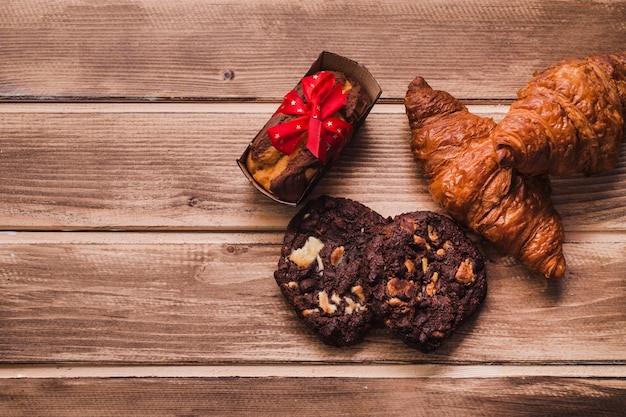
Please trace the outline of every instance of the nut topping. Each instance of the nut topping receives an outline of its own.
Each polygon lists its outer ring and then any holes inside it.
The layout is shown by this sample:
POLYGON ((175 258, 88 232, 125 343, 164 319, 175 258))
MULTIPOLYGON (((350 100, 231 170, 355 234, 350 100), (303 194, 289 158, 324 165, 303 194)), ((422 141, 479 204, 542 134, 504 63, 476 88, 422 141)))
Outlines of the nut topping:
POLYGON ((340 247, 335 248, 331 254, 330 257, 331 264, 335 267, 342 261, 344 253, 344 247, 342 246, 338 246, 340 247))
POLYGON ((442 248, 438 249, 436 253, 438 254, 436 255, 443 256, 445 253, 445 251, 453 247, 453 245, 451 241, 450 240, 446 240, 442 246, 442 248))
POLYGON ((463 284, 468 285, 474 280, 475 276, 473 269, 472 260, 468 258, 461 263, 455 275, 455 279, 463 284))
POLYGON ((347 314, 351 314, 355 311, 357 307, 357 303, 351 298, 346 296, 344 299, 347 305, 346 306, 344 310, 344 313, 347 314))
POLYGON ((399 298, 395 297, 394 297, 390 299, 386 302, 392 307, 399 307, 405 305, 407 305, 407 302, 404 301, 399 298))
POLYGON ((335 313, 337 309, 337 305, 331 303, 326 292, 327 291, 321 291, 318 296, 318 303, 320 307, 325 313, 329 314, 333 314, 335 313))
POLYGON ((319 309, 315 308, 316 309, 306 309, 302 311, 302 316, 304 316, 305 317, 315 313, 319 313, 319 309))
POLYGON ((413 235, 413 239, 414 243, 418 244, 419 245, 424 245, 426 244, 426 240, 421 236, 417 235, 413 235))
POLYGON ((401 229, 402 229, 408 233, 413 234, 417 229, 417 225, 415 221, 414 220, 407 217, 402 217, 400 223, 400 225, 401 229))
POLYGON ((426 286, 425 290, 426 294, 431 297, 435 295, 436 291, 435 287, 436 283, 437 282, 431 282, 426 286))
POLYGON ((403 292, 407 285, 407 281, 399 279, 394 277, 390 279, 387 283, 387 293, 392 297, 398 294, 403 292))
POLYGON ((404 264, 406 268, 409 273, 414 273, 416 269, 415 266, 415 265, 412 260, 407 258, 404 264))
POLYGON ((344 299, 346 303, 346 306, 343 313, 349 315, 355 313, 353 312, 358 312, 367 310, 367 307, 362 305, 362 304, 356 302, 351 298, 346 296, 344 299))
POLYGON ((439 238, 439 236, 436 230, 430 225, 429 224, 427 228, 428 232, 428 236, 431 241, 431 242, 436 243, 439 238))
POLYGON ((353 286, 351 289, 351 293, 355 294, 358 298, 361 301, 365 301, 365 295, 364 295, 362 286, 358 285, 357 286, 353 286))
POLYGON ((424 237, 414 234, 413 236, 413 240, 415 244, 422 246, 424 246, 427 250, 431 250, 431 246, 430 245, 424 238, 424 237))

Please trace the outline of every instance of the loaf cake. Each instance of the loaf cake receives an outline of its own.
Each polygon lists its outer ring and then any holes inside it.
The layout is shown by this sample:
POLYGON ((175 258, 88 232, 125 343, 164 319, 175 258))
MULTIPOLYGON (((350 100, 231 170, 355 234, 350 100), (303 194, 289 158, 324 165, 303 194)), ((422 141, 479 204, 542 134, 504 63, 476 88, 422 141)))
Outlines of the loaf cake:
MULTIPOLYGON (((251 143, 244 161, 246 168, 256 183, 270 194, 282 201, 296 203, 315 179, 323 173, 325 166, 334 163, 354 132, 356 125, 364 114, 369 110, 372 100, 358 80, 339 71, 318 71, 302 79, 295 88, 287 94, 282 104, 251 143), (329 87, 314 101, 310 101, 311 95, 309 81, 318 82, 322 77, 329 87), (291 129, 289 140, 281 143, 281 133, 291 129), (313 124, 314 118, 321 121, 316 129, 313 124), (303 121, 305 125, 298 125, 299 121, 303 121), (342 96, 331 97, 336 93, 342 96), (315 101, 321 104, 315 107, 315 101), (301 129, 303 133, 294 133, 301 129)), ((321 90, 318 83, 313 89, 314 95, 321 90)))

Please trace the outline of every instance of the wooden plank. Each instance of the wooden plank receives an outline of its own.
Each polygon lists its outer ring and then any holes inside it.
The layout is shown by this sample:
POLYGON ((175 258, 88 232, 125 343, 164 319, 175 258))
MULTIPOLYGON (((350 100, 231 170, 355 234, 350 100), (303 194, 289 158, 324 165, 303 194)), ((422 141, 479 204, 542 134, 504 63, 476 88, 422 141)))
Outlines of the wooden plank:
POLYGON ((233 162, 322 49, 341 53, 366 65, 379 80, 385 93, 349 152, 312 195, 331 194, 355 198, 387 216, 417 209, 437 210, 408 151, 408 129, 401 100, 408 83, 417 74, 470 103, 476 113, 498 119, 533 72, 562 58, 623 50, 626 39, 626 1, 553 1, 439 0, 418 3, 406 0, 342 2, 105 0, 94 4, 78 0, 7 0, 0 7, 0 167, 0 361, 0 415, 127 415, 130 410, 141 415, 433 415, 622 415, 626 405, 626 195, 626 148, 615 171, 591 178, 555 179, 553 197, 566 225, 567 277, 556 284, 535 275, 480 240, 488 259, 489 295, 481 311, 438 351, 427 356, 405 346, 379 327, 372 330, 361 344, 345 350, 325 346, 294 316, 272 278, 285 225, 296 211, 268 201, 253 190, 233 162))
MULTIPOLYGON (((196 109, 171 112, 171 107, 155 114, 153 105, 143 105, 127 113, 93 111, 84 113, 85 108, 61 106, 58 113, 47 111, 29 113, 4 113, 0 115, 0 130, 3 136, 1 172, 2 176, 0 222, 3 229, 55 229, 159 227, 178 228, 282 228, 295 212, 266 199, 253 189, 234 162, 274 110, 262 106, 267 113, 248 113, 233 115, 234 109, 227 113, 196 113, 196 109)), ((404 184, 397 182, 401 173, 392 172, 386 182, 374 187, 373 176, 377 176, 375 163, 387 148, 381 144, 375 147, 369 140, 373 149, 366 154, 361 151, 361 163, 347 171, 339 166, 334 182, 347 191, 345 185, 355 180, 362 193, 370 188, 378 199, 385 201, 384 190, 397 189, 404 184), (342 178, 347 172, 350 180, 342 178)), ((414 168, 400 132, 391 146, 401 148, 404 161, 393 161, 395 153, 391 154, 391 164, 414 168)), ((368 129, 374 128, 373 135, 383 133, 376 129, 377 119, 372 115, 361 135, 354 143, 358 152, 359 144, 367 146, 368 129)), ((395 114, 393 123, 386 123, 387 128, 407 134, 405 115, 395 114)), ((343 193, 331 186, 321 192, 343 193)), ((414 202, 416 198, 408 195, 404 202, 414 202)), ((405 180, 417 180, 411 173, 405 180)))
POLYGON ((132 378, 110 379, 89 378, 73 379, 32 379, 0 380, 0 410, 4 416, 42 415, 67 417, 84 415, 86 409, 93 416, 138 414, 155 416, 186 415, 256 415, 286 416, 324 415, 330 412, 338 416, 366 415, 371 416, 429 416, 435 414, 451 416, 553 416, 557 415, 578 416, 622 416, 626 405, 626 381, 622 379, 570 378, 548 378, 544 377, 481 379, 453 379, 435 377, 406 379, 282 378, 132 378))
POLYGON ((5 100, 109 100, 248 99, 277 100, 294 85, 322 50, 330 50, 361 62, 380 80, 386 100, 402 97, 409 81, 416 75, 423 75, 438 88, 443 88, 462 98, 485 99, 510 99, 535 71, 564 58, 623 50, 626 37, 626 1, 523 1, 471 0, 415 2, 409 0, 386 2, 367 0, 337 2, 265 0, 261 2, 191 0, 172 2, 162 0, 81 2, 77 1, 4 0, 0 18, 0 97, 5 100))
MULTIPOLYGON (((234 162, 274 110, 270 105, 245 105, 240 113, 237 106, 163 105, 136 104, 118 107, 110 104, 10 107, 0 112, 0 230, 162 229, 177 230, 282 230, 296 210, 272 202, 253 189, 234 162)), ((419 209, 438 210, 410 153, 408 124, 402 105, 384 106, 370 116, 341 159, 317 187, 312 197, 322 194, 340 195, 358 200, 386 216, 419 209)), ((626 183, 626 147, 615 169, 606 174, 590 178, 576 177, 557 179, 553 182, 554 200, 568 231, 597 231, 626 230, 626 195, 621 191, 626 183)), ((481 115, 500 118, 507 106, 476 106, 481 115)))
POLYGON ((281 233, 159 233, 51 232, 0 234, 0 356, 2 363, 61 363, 244 364, 304 362, 356 363, 433 361, 442 363, 475 362, 592 362, 623 361, 626 356, 626 281, 626 234, 577 234, 564 246, 570 269, 564 280, 550 283, 541 277, 529 275, 526 270, 487 246, 489 294, 479 315, 455 334, 442 349, 428 356, 408 348, 380 328, 373 329, 362 344, 344 350, 325 346, 300 323, 283 299, 272 277, 282 237, 281 233))
POLYGON ((404 363, 341 363, 279 363, 208 365, 156 365, 152 364, 140 365, 126 364, 118 365, 80 364, 76 365, 30 364, 4 365, 0 367, 0 380, 28 378, 35 379, 113 378, 282 378, 313 378, 376 379, 424 379, 431 378, 464 379, 540 377, 561 378, 623 378, 626 374, 626 363, 564 364, 553 364, 542 362, 526 364, 497 364, 492 362, 471 364, 461 363, 444 364, 427 362, 414 364, 404 363))

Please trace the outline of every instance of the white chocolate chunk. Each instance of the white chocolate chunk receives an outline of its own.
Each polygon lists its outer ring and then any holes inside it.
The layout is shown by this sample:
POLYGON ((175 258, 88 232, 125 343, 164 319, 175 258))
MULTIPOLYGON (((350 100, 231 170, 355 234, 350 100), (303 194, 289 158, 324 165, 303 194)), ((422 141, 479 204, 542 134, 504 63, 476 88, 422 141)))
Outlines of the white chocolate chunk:
POLYGON ((324 267, 322 259, 319 255, 316 256, 318 268, 319 271, 323 271, 324 269, 324 267))
POLYGON ((301 267, 306 267, 310 265, 318 256, 320 252, 324 246, 323 242, 315 237, 310 236, 305 243, 303 247, 293 250, 289 257, 290 261, 294 262, 296 264, 301 267))

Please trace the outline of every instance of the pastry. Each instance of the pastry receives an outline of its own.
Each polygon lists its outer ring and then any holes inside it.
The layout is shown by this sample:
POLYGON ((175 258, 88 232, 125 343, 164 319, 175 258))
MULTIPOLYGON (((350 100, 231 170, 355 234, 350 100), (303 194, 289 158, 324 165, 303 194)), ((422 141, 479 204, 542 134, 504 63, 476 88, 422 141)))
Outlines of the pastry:
POLYGON ((570 58, 554 64, 534 77, 518 94, 518 100, 512 104, 509 111, 499 123, 493 133, 493 143, 501 166, 510 166, 527 175, 549 174, 554 175, 569 175, 581 173, 587 175, 602 173, 615 167, 626 133, 624 122, 626 115, 626 51, 609 55, 593 55, 582 59, 570 58))
POLYGON ((432 89, 422 77, 416 77, 409 85, 405 99, 405 105, 411 131, 411 148, 415 159, 420 163, 433 199, 445 209, 452 218, 489 240, 502 250, 518 259, 532 271, 554 279, 563 277, 567 265, 562 251, 564 235, 562 220, 552 205, 550 181, 547 175, 533 176, 522 175, 513 168, 500 166, 491 140, 496 124, 491 118, 480 117, 471 113, 460 101, 444 91, 432 89))

